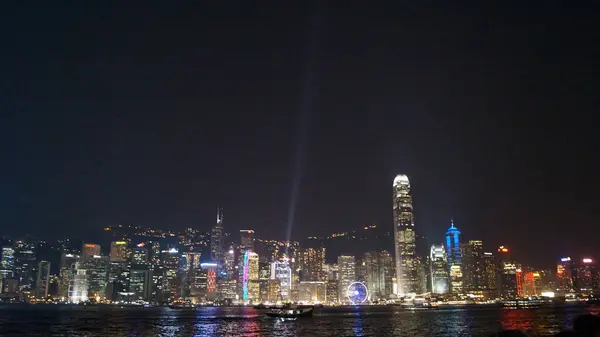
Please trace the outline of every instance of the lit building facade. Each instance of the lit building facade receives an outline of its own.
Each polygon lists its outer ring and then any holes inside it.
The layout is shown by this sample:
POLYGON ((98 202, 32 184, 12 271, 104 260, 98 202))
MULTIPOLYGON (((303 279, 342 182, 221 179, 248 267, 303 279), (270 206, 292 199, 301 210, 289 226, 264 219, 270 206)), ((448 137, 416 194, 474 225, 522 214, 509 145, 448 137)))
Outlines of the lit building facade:
POLYGON ((459 294, 463 293, 463 262, 461 246, 461 233, 455 226, 453 221, 451 221, 451 225, 446 234, 446 252, 450 273, 450 291, 454 294, 459 294))
POLYGON ((101 254, 101 246, 97 244, 88 243, 84 243, 82 247, 81 257, 82 261, 86 261, 94 258, 94 256, 100 256, 101 254))
POLYGON ((76 264, 80 257, 79 255, 63 252, 61 255, 59 270, 59 277, 58 294, 61 299, 65 301, 69 299, 69 285, 73 283, 75 272, 76 274, 76 264))
POLYGON ((396 268, 397 290, 399 296, 403 296, 407 294, 419 292, 419 284, 418 265, 416 253, 416 235, 414 225, 414 220, 412 198, 410 191, 410 183, 407 176, 402 174, 396 176, 393 182, 393 205, 394 227, 394 235, 396 268))
POLYGON ((574 278, 574 286, 576 290, 580 293, 585 294, 593 294, 598 288, 598 277, 596 265, 596 261, 591 258, 587 257, 581 259, 577 265, 575 269, 574 278))
POLYGON ((299 249, 296 254, 296 260, 300 275, 300 281, 320 281, 325 280, 326 276, 323 269, 325 262, 325 247, 313 248, 299 249))
POLYGON ((364 281, 369 291, 369 300, 378 300, 387 299, 393 294, 393 286, 392 281, 394 277, 394 261, 392 255, 386 251, 376 252, 375 251, 365 253, 363 258, 364 270, 364 281))
POLYGON ((573 276, 573 263, 571 257, 563 257, 557 264, 556 272, 557 284, 557 291, 562 294, 572 293, 575 290, 573 276))
POLYGON ((338 288, 338 299, 339 303, 347 303, 348 301, 346 296, 348 287, 354 282, 356 281, 356 262, 354 256, 345 256, 343 255, 338 257, 337 261, 339 273, 338 288))
POLYGON ((481 240, 470 240, 467 244, 463 245, 463 272, 464 288, 465 292, 479 294, 483 295, 483 293, 488 291, 488 284, 485 271, 485 262, 483 244, 481 240))
POLYGON ((449 280, 448 263, 447 259, 446 252, 443 245, 432 245, 430 252, 430 271, 431 289, 432 293, 439 294, 445 294, 449 292, 449 280))
POLYGON ((43 261, 43 260, 39 262, 37 270, 36 288, 36 297, 39 299, 48 297, 49 284, 50 276, 50 265, 51 265, 49 261, 43 261))
POLYGON ((484 252, 483 254, 484 266, 484 270, 486 286, 486 290, 488 291, 488 297, 493 298, 498 297, 497 288, 497 265, 496 260, 492 252, 484 252))
POLYGON ((518 295, 517 270, 519 269, 512 259, 510 257, 508 248, 501 245, 498 249, 499 271, 500 296, 505 299, 515 299, 518 295))
POLYGON ((273 262, 271 265, 271 279, 279 280, 279 288, 281 300, 286 302, 291 299, 292 277, 292 272, 291 267, 287 258, 283 258, 278 261, 273 262))
POLYGON ((129 261, 130 257, 128 246, 126 241, 113 241, 112 243, 111 241, 110 252, 110 262, 124 262, 129 261))
POLYGON ((15 270, 15 265, 14 248, 10 246, 2 246, 2 256, 0 262, 0 279, 13 278, 15 270))
POLYGON ((299 301, 303 303, 308 303, 312 304, 325 303, 327 298, 326 295, 327 283, 323 281, 301 281, 299 284, 299 301))
POLYGON ((223 216, 223 208, 217 208, 216 222, 214 227, 212 228, 211 235, 210 247, 211 255, 211 259, 221 265, 223 263, 225 255, 224 246, 224 239, 223 216))

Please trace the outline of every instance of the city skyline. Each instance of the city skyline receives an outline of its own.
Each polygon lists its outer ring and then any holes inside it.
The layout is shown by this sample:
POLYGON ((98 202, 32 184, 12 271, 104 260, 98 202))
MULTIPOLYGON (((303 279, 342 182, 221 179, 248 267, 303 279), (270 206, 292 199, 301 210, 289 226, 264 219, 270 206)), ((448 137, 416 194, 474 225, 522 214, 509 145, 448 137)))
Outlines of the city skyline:
POLYGON ((7 52, 0 55, 2 93, 0 121, 0 233, 91 237, 96 229, 116 224, 139 224, 181 231, 194 224, 204 230, 214 224, 214 207, 224 207, 227 227, 233 230, 248 228, 280 238, 299 238, 343 231, 368 224, 391 228, 389 183, 400 171, 411 178, 417 233, 436 240, 452 215, 467 238, 503 244, 538 264, 552 255, 600 255, 594 238, 600 236, 596 186, 600 186, 595 123, 598 52, 589 42, 597 40, 594 23, 574 6, 543 6, 532 13, 506 4, 390 3, 378 7, 317 3, 298 8, 281 3, 266 5, 244 4, 238 12, 222 3, 194 3, 184 11, 173 4, 162 7, 149 5, 140 10, 124 3, 116 16, 109 5, 27 6, 21 3, 10 4, 0 14, 4 34, 0 39, 7 52))

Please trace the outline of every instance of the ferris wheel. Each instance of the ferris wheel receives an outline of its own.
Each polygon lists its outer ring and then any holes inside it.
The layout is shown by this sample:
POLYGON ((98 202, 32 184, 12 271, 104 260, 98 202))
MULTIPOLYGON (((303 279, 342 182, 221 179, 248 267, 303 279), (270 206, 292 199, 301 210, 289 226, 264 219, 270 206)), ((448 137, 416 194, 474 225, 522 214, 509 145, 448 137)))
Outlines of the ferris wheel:
POLYGON ((348 286, 347 291, 347 297, 352 304, 361 304, 365 302, 368 298, 368 290, 365 284, 361 282, 353 282, 348 286))

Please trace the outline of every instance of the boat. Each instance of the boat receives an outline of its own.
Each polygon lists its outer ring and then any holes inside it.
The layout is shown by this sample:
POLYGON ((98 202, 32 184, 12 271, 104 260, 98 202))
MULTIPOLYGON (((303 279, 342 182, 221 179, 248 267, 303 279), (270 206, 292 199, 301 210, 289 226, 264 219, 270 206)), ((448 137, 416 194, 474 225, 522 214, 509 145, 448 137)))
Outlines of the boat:
POLYGON ((169 303, 169 308, 174 309, 189 309, 194 308, 194 305, 190 303, 184 302, 175 302, 170 304, 169 303))
POLYGON ((281 319, 281 318, 288 319, 295 319, 299 317, 311 317, 314 309, 312 307, 304 308, 298 307, 294 308, 290 308, 278 309, 271 309, 265 314, 269 317, 275 317, 281 319))
POLYGON ((290 321, 294 321, 298 318, 296 317, 278 317, 278 320, 282 322, 290 321))

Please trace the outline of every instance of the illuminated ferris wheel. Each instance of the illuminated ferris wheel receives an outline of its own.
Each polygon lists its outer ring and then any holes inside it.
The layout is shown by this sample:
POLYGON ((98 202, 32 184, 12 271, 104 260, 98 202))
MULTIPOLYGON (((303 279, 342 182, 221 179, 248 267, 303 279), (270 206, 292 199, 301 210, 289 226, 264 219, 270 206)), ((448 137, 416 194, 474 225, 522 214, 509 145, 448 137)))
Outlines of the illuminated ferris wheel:
POLYGON ((365 284, 361 282, 353 282, 348 286, 347 291, 347 297, 352 304, 361 304, 365 302, 368 298, 368 290, 365 284))

